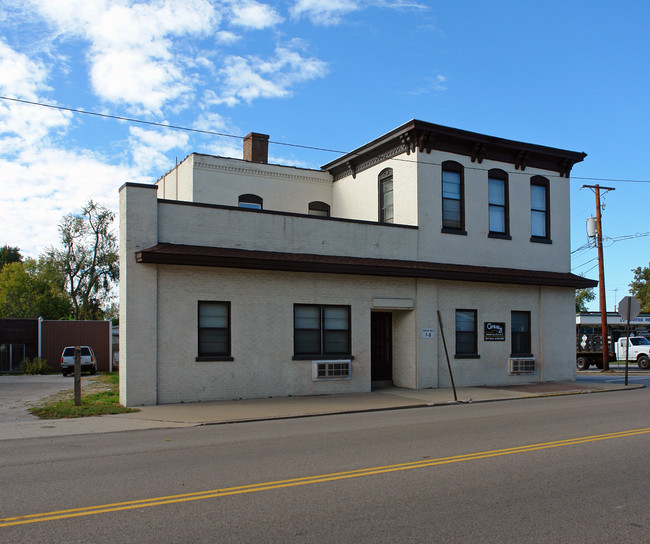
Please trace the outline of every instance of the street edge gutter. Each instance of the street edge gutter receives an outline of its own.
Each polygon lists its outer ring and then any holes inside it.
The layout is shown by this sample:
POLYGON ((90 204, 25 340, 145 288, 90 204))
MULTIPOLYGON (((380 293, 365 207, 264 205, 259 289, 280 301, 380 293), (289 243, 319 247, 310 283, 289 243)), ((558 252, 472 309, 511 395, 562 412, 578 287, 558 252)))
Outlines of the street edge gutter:
POLYGON ((421 403, 408 405, 374 408, 355 409, 323 412, 316 412, 308 414, 303 414, 289 415, 236 419, 225 421, 195 423, 194 427, 223 425, 281 420, 297 419, 335 415, 354 414, 411 409, 433 407, 460 405, 484 403, 541 398, 613 392, 620 391, 625 391, 645 388, 646 386, 642 384, 634 384, 617 388, 611 388, 599 390, 580 390, 534 394, 526 394, 518 396, 498 398, 493 399, 449 401, 430 403, 421 403))

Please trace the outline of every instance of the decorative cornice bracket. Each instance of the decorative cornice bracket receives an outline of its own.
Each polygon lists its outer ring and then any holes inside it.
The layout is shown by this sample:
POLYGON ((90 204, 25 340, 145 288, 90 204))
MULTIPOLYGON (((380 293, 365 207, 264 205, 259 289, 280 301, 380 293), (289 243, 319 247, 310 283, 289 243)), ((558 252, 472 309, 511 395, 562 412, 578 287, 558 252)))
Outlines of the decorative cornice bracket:
POLYGON ((478 161, 479 164, 481 164, 485 156, 486 152, 486 147, 483 143, 477 142, 473 146, 471 152, 470 157, 471 155, 471 161, 474 162, 478 161))
POLYGON ((523 172, 526 168, 528 159, 528 152, 526 151, 521 151, 516 155, 515 162, 515 168, 517 169, 521 169, 523 172))
POLYGON ((346 164, 346 165, 352 173, 353 180, 354 179, 356 179, 356 167, 352 161, 348 161, 346 164))

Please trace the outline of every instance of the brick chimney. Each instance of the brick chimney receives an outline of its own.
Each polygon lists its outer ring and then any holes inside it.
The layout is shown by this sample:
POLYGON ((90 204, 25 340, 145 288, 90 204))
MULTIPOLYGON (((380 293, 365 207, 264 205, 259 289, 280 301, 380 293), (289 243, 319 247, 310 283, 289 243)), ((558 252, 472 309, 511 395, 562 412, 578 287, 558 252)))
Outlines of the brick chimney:
POLYGON ((268 145, 269 135, 251 132, 243 139, 243 160, 260 163, 268 164, 268 145))

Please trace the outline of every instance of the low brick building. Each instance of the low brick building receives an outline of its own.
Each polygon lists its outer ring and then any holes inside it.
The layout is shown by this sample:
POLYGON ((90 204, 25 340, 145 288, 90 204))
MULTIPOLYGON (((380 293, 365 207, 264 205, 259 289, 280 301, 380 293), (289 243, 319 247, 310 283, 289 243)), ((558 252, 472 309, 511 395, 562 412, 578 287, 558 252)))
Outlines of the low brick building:
POLYGON ((492 137, 418 121, 411 121, 317 170, 267 164, 268 136, 252 133, 244 140, 244 160, 192 154, 152 186, 127 183, 120 189, 120 392, 122 404, 131 405, 370 391, 374 384, 392 384, 407 388, 448 387, 451 382, 440 325, 441 321, 456 385, 497 385, 575 379, 574 290, 597 283, 570 273, 569 212, 569 172, 586 154, 492 137))

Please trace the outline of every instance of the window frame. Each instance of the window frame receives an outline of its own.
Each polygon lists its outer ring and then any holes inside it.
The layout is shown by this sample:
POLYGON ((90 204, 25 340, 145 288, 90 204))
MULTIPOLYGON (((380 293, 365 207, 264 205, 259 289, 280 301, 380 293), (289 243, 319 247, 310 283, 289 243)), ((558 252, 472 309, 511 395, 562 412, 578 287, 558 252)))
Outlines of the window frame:
POLYGON ((231 301, 226 301, 199 300, 197 304, 197 354, 196 361, 230 361, 234 360, 232 356, 232 334, 231 311, 231 301), (227 351, 222 353, 210 352, 202 352, 201 347, 202 343, 201 338, 202 337, 201 330, 225 330, 227 338, 227 351), (225 307, 227 312, 227 327, 201 327, 201 309, 202 305, 219 305, 225 307))
POLYGON ((330 205, 324 202, 320 201, 313 201, 308 204, 308 215, 319 217, 330 217, 330 205))
POLYGON ((352 327, 351 318, 351 305, 316 304, 296 303, 293 308, 294 353, 293 360, 346 359, 352 359, 351 352, 352 327), (326 329, 325 314, 327 309, 332 308, 345 309, 347 318, 347 326, 346 333, 347 339, 345 352, 326 351, 327 331, 342 330, 344 329, 326 329), (297 328, 297 323, 296 308, 318 308, 319 321, 319 325, 318 329, 297 328), (314 351, 306 351, 298 352, 297 345, 299 336, 296 332, 300 330, 318 331, 319 335, 319 345, 318 352, 314 351))
POLYGON ((394 191, 393 168, 387 168, 382 170, 378 176, 378 194, 379 210, 378 215, 380 223, 390 224, 394 223, 394 191), (390 205, 390 217, 387 212, 389 207, 386 203, 386 194, 390 192, 392 198, 392 202, 390 205), (390 182, 390 191, 384 191, 384 187, 390 182))
POLYGON ((511 315, 510 333, 511 335, 511 357, 533 357, 532 351, 531 318, 531 311, 512 310, 511 315), (526 319, 527 331, 517 331, 514 322, 515 314, 524 315, 526 319), (515 339, 524 337, 524 347, 529 349, 527 351, 523 349, 518 351, 516 349, 516 344, 521 343, 515 339))
POLYGON ((500 169, 490 169, 488 172, 488 237, 511 240, 509 218, 509 183, 508 174, 504 171, 500 169), (503 204, 493 204, 490 197, 491 181, 501 181, 503 184, 503 191, 504 199, 503 204), (503 212, 504 231, 497 231, 492 229, 491 218, 491 212, 493 208, 501 208, 503 212))
POLYGON ((441 167, 441 194, 442 210, 441 223, 442 225, 441 232, 445 233, 454 234, 467 235, 465 228, 465 212, 464 167, 459 163, 455 161, 444 161, 441 167), (459 199, 445 197, 445 174, 446 172, 459 174, 459 199), (445 212, 446 208, 445 203, 451 201, 458 202, 460 217, 459 219, 460 227, 450 226, 445 222, 445 212))
POLYGON ((238 207, 244 209, 263 210, 263 200, 260 196, 253 194, 243 194, 238 196, 238 207))
POLYGON ((531 234, 530 241, 537 243, 552 243, 551 238, 550 198, 550 184, 548 179, 541 176, 533 176, 530 183, 531 199, 530 204, 531 214, 530 218, 531 222, 531 234), (545 192, 545 208, 543 209, 533 208, 533 187, 543 187, 545 192), (533 215, 540 213, 544 213, 544 219, 545 235, 543 236, 537 235, 533 233, 533 215))
POLYGON ((454 359, 462 359, 479 358, 480 356, 478 352, 478 317, 476 309, 461 309, 455 309, 455 352, 454 359), (473 324, 473 330, 469 331, 459 330, 458 325, 458 317, 460 313, 468 313, 472 314, 473 324), (472 351, 467 351, 459 352, 459 345, 467 343, 465 339, 463 342, 459 341, 459 333, 464 334, 469 332, 471 334, 472 344, 472 351))

